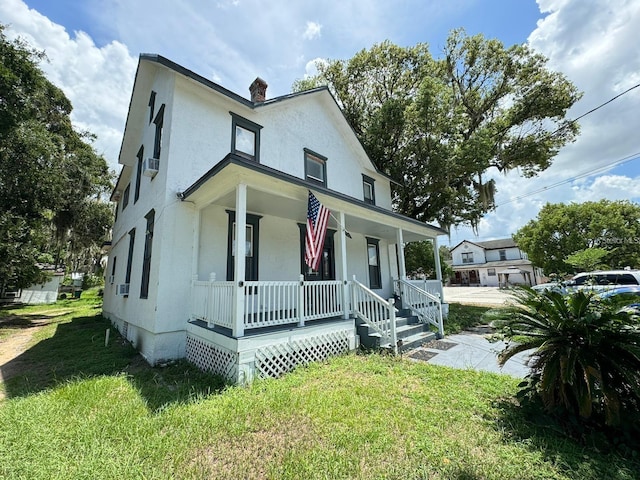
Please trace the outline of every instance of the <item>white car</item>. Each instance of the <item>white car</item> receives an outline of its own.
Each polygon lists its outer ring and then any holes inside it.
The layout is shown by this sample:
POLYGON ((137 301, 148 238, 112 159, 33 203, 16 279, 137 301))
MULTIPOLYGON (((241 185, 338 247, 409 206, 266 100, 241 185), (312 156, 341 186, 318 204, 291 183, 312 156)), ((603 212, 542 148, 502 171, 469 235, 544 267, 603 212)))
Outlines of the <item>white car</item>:
POLYGON ((585 272, 577 274, 570 280, 565 283, 568 291, 586 290, 601 291, 608 290, 616 287, 630 285, 640 285, 640 270, 610 270, 606 271, 601 271, 585 272))

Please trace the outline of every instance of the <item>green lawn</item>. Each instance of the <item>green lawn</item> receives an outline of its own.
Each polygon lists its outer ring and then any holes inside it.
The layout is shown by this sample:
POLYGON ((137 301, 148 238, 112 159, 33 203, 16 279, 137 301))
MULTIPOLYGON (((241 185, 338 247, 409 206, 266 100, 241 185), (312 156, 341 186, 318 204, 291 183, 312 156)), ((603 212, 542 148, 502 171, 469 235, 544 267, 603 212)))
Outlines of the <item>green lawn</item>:
POLYGON ((44 328, 32 347, 19 358, 30 368, 3 386, 7 399, 0 403, 0 478, 15 479, 189 479, 218 478, 331 479, 337 478, 384 479, 640 479, 639 465, 616 454, 599 452, 562 437, 552 426, 537 426, 527 421, 513 400, 518 380, 506 376, 445 368, 389 356, 354 354, 302 368, 278 380, 259 381, 246 388, 224 386, 218 378, 202 374, 184 362, 153 369, 144 365, 129 345, 111 332, 112 342, 105 348, 104 336, 108 323, 99 316, 99 299, 88 295, 81 301, 66 300, 53 306, 1 311, 0 315, 52 315, 52 324, 44 328))

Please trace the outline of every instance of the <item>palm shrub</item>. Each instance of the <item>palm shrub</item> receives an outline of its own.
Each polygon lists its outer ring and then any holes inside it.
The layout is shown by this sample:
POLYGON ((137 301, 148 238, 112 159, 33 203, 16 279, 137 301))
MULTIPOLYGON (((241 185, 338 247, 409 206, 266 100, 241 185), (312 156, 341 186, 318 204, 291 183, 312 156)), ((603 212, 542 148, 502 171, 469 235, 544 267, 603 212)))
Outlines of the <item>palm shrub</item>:
POLYGON ((629 310, 621 309, 622 304, 631 302, 620 298, 600 299, 592 293, 580 291, 566 295, 552 291, 536 292, 526 286, 513 291, 516 301, 512 305, 496 314, 494 323, 509 341, 499 358, 501 365, 517 353, 533 349, 529 363, 531 370, 527 383, 521 385, 531 395, 540 398, 548 411, 560 410, 586 418, 601 419, 608 425, 619 425, 623 413, 636 413, 640 406, 640 328, 638 316, 629 310))

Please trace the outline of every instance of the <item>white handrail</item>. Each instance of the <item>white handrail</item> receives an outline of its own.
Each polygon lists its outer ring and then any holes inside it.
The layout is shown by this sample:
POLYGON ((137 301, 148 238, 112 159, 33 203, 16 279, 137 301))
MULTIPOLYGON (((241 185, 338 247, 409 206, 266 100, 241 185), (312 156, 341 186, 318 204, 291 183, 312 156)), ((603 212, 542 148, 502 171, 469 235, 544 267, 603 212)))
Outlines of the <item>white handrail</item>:
POLYGON ((440 337, 444 336, 443 322, 441 302, 439 296, 430 293, 403 279, 398 279, 396 282, 396 290, 400 297, 403 307, 411 310, 422 322, 429 323, 437 327, 440 337))
POLYGON ((351 285, 351 289, 352 313, 360 318, 381 335, 381 345, 389 343, 396 354, 398 351, 395 314, 396 310, 393 299, 386 300, 381 297, 362 284, 358 282, 354 276, 351 285))

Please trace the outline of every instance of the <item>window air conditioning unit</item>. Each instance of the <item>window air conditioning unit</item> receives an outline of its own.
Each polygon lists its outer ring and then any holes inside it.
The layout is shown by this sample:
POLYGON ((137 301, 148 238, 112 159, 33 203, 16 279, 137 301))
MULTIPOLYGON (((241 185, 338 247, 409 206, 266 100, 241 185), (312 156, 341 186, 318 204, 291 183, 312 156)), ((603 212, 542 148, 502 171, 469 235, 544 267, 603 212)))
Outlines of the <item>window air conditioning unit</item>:
POLYGON ((159 159, 153 158, 154 157, 149 157, 145 159, 143 167, 143 175, 150 177, 154 177, 158 173, 159 165, 159 159))
POLYGON ((128 283, 124 284, 118 284, 117 287, 116 294, 122 296, 128 295, 129 293, 129 289, 130 285, 131 284, 128 283))

